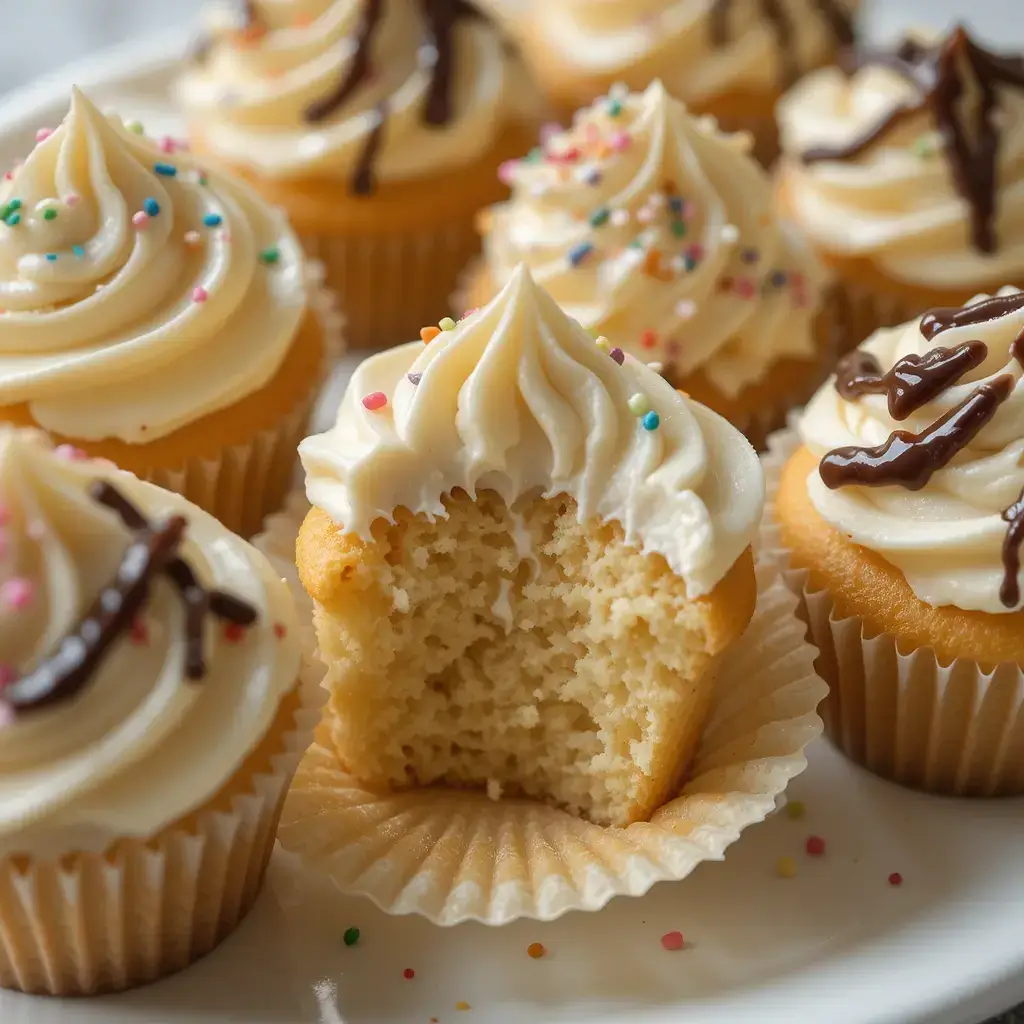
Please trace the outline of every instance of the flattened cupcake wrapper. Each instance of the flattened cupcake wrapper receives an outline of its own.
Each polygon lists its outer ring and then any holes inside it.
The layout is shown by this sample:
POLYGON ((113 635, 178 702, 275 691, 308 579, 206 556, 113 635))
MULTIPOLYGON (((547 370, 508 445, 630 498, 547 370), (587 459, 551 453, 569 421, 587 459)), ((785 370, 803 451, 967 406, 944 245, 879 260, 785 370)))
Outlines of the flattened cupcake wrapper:
POLYGON ((306 663, 299 681, 301 704, 288 729, 281 733, 279 752, 271 758, 271 772, 252 775, 245 790, 233 796, 230 810, 200 810, 190 828, 171 827, 149 842, 123 840, 105 854, 80 853, 56 862, 14 856, 0 859, 0 986, 33 993, 67 996, 117 991, 145 984, 180 970, 210 952, 241 922, 257 897, 271 853, 284 796, 320 713, 322 669, 306 663))
POLYGON ((849 758, 875 774, 906 786, 941 794, 963 796, 1024 795, 1024 673, 1017 664, 1002 664, 989 673, 967 658, 943 666, 930 647, 901 653, 896 638, 888 633, 868 637, 863 621, 857 616, 838 618, 829 591, 811 589, 808 572, 791 567, 771 514, 783 466, 801 443, 795 430, 788 429, 773 436, 763 460, 768 488, 768 507, 760 540, 760 557, 777 565, 793 591, 799 595, 812 642, 819 648, 819 669, 831 688, 822 710, 827 735, 849 758))
MULTIPOLYGON (((807 767, 803 748, 822 731, 816 708, 826 689, 813 670, 814 653, 795 614, 796 600, 771 566, 758 569, 759 603, 748 631, 724 657, 719 672, 719 695, 687 782, 678 796, 657 810, 650 821, 618 829, 600 827, 543 804, 522 800, 490 801, 485 794, 432 788, 387 794, 366 789, 345 772, 322 729, 299 768, 281 819, 280 841, 313 868, 326 873, 343 892, 367 896, 389 914, 418 914, 442 926, 473 920, 497 926, 521 918, 551 920, 570 910, 599 910, 617 895, 641 895, 658 881, 684 879, 700 862, 719 859, 744 828, 769 816, 789 781, 807 767)), ((297 501, 291 512, 291 545, 307 506, 297 501)), ((284 517, 279 517, 274 530, 278 544, 285 544, 284 517)))

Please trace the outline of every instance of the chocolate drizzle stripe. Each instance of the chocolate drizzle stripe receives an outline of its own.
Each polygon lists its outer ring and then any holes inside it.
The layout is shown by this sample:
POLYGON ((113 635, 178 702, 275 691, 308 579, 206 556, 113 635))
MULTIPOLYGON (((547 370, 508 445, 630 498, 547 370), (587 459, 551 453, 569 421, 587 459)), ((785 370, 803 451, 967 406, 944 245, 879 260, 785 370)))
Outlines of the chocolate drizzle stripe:
POLYGON ((1001 518, 1009 524, 1002 546, 1002 561, 1004 569, 1004 576, 1000 590, 1000 601, 1006 608, 1015 608, 1021 601, 1019 578, 1021 563, 1021 547, 1024 542, 1024 488, 1017 501, 1005 510, 1001 518))
POLYGON ((383 141, 388 112, 388 105, 386 100, 380 103, 374 112, 374 122, 367 137, 367 140, 353 174, 352 190, 355 195, 371 195, 375 188, 374 173, 377 156, 383 141))
POLYGON ((240 626, 251 626, 256 620, 256 610, 244 601, 219 591, 207 591, 198 582, 191 567, 177 554, 188 524, 183 516, 174 516, 156 529, 129 500, 108 482, 100 481, 92 488, 93 499, 114 511, 136 536, 128 546, 113 580, 103 588, 74 629, 63 638, 55 652, 3 690, 2 701, 19 713, 34 710, 74 697, 90 680, 116 641, 130 629, 135 618, 147 601, 154 579, 164 573, 176 584, 186 605, 186 675, 194 680, 204 677, 206 669, 203 653, 205 616, 209 613, 240 626))
POLYGON ((829 489, 836 489, 847 485, 879 486, 898 485, 910 490, 918 490, 926 486, 934 473, 943 468, 962 450, 993 417, 1001 404, 1010 394, 1015 382, 1013 376, 1003 375, 995 380, 981 384, 966 398, 919 435, 900 430, 893 432, 883 445, 870 448, 852 446, 833 450, 823 457, 819 469, 820 478, 829 489))
POLYGON ((1024 309, 1024 292, 992 297, 964 307, 938 307, 929 311, 922 317, 920 328, 923 337, 930 340, 947 330, 962 327, 975 327, 1017 312, 1024 309))

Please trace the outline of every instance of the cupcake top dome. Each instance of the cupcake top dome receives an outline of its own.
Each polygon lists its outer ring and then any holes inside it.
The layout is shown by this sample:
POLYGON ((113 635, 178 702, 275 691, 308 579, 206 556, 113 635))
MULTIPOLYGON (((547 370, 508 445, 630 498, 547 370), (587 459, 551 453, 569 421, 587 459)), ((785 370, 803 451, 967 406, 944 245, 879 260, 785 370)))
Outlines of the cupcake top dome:
POLYGON ((785 199, 804 231, 818 245, 843 256, 867 259, 898 281, 945 290, 989 286, 993 281, 1016 280, 1024 270, 1024 62, 1019 55, 999 55, 982 48, 961 26, 938 42, 907 38, 894 52, 867 52, 851 75, 832 67, 807 76, 781 102, 778 109, 789 181, 785 199))
POLYGON ((826 275, 808 249, 773 215, 771 182, 750 156, 748 136, 721 134, 710 120, 695 118, 656 81, 642 94, 617 89, 578 113, 570 130, 552 135, 526 158, 503 169, 514 190, 510 201, 492 208, 486 216, 485 253, 489 271, 500 287, 521 260, 571 316, 639 357, 662 362, 675 380, 700 368, 719 391, 732 398, 764 375, 782 357, 807 358, 815 353, 814 318, 822 302, 826 275))
POLYGON ((226 783, 268 729, 282 698, 295 684, 299 660, 292 599, 261 554, 184 499, 68 449, 54 449, 40 432, 5 427, 0 432, 0 852, 43 854, 71 849, 101 849, 117 836, 150 836, 210 798, 226 783))
POLYGON ((801 436, 821 464, 808 479, 809 497, 820 515, 850 540, 883 556, 901 571, 918 598, 932 606, 953 605, 962 609, 1002 614, 1022 608, 1020 552, 1024 531, 1024 293, 1007 288, 994 297, 979 297, 962 308, 935 309, 907 325, 881 330, 838 364, 836 377, 814 397, 800 423, 801 436))
POLYGON ((34 150, 0 184, 0 407, 25 406, 33 422, 49 431, 82 440, 114 438, 133 444, 151 441, 258 390, 274 375, 287 353, 307 305, 302 249, 284 219, 241 183, 201 167, 170 138, 158 143, 105 116, 76 88, 66 118, 55 130, 40 129, 34 150))
POLYGON ((370 193, 377 182, 412 179, 471 163, 486 152, 516 106, 509 59, 497 30, 461 0, 277 0, 259 1, 209 10, 208 35, 180 84, 179 96, 204 147, 225 159, 274 177, 310 177, 348 180, 355 193, 370 193))
POLYGON ((764 496, 764 479, 756 454, 741 434, 719 416, 683 397, 655 372, 617 349, 604 350, 537 284, 524 264, 515 269, 501 293, 489 304, 424 345, 418 341, 369 358, 355 371, 331 431, 305 440, 300 447, 310 501, 328 513, 344 530, 368 540, 375 519, 392 521, 396 508, 444 517, 442 496, 459 487, 472 496, 485 488, 498 492, 509 506, 527 494, 573 497, 581 520, 592 517, 620 522, 628 542, 663 556, 671 569, 683 577, 690 598, 709 593, 751 542, 760 519, 764 496))

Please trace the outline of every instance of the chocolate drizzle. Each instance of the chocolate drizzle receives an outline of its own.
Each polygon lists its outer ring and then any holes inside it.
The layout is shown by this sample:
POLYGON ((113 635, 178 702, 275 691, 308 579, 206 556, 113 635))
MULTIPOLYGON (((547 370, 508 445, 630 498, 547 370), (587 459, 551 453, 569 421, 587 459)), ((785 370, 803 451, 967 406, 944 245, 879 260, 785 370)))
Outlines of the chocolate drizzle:
POLYGON ((812 148, 803 154, 805 164, 829 160, 847 160, 859 156, 909 118, 927 110, 932 114, 942 139, 942 146, 956 190, 970 207, 972 244, 979 252, 992 253, 998 248, 995 225, 998 188, 997 164, 1002 134, 995 117, 998 105, 996 87, 1002 85, 1024 90, 1024 57, 999 56, 979 46, 960 25, 943 42, 930 48, 908 38, 895 51, 867 54, 857 62, 857 66, 877 65, 889 68, 914 85, 919 95, 917 102, 896 107, 862 135, 845 146, 812 148), (973 76, 979 95, 973 116, 959 109, 966 90, 968 72, 973 76))
MULTIPOLYGON (((428 39, 420 49, 420 61, 430 71, 430 82, 422 116, 424 123, 436 127, 447 126, 453 115, 452 91, 454 75, 454 28, 458 19, 477 14, 462 0, 419 0, 428 28, 428 39)), ((305 112, 306 121, 316 124, 333 116, 352 95, 372 78, 371 50, 384 12, 384 0, 364 0, 365 5, 356 43, 356 49, 348 72, 333 92, 309 106, 305 112)), ((373 172, 381 145, 389 111, 386 101, 382 101, 375 109, 375 120, 353 175, 352 190, 357 195, 371 194, 374 188, 373 172)))
POLYGON ((62 639, 56 651, 2 691, 2 702, 17 712, 32 711, 73 697, 86 686, 116 641, 132 627, 133 620, 147 602, 154 579, 164 573, 176 586, 186 607, 186 677, 193 681, 205 677, 204 628, 207 613, 243 628, 256 622, 256 610, 246 602, 222 592, 203 589, 190 566, 177 553, 186 533, 187 519, 174 515, 158 528, 150 523, 139 510, 112 485, 102 480, 92 487, 92 498, 117 513, 126 527, 135 534, 111 583, 102 589, 74 629, 62 639))
POLYGON ((836 390, 844 399, 853 400, 865 394, 882 394, 886 396, 889 414, 896 420, 902 420, 933 400, 967 373, 983 363, 987 355, 987 346, 979 341, 969 341, 952 348, 935 347, 922 355, 910 354, 897 361, 890 370, 883 373, 874 355, 857 349, 841 359, 836 369, 836 390))
MULTIPOLYGON (((779 46, 785 85, 790 84, 800 76, 801 70, 796 49, 792 18, 787 12, 784 0, 759 0, 761 14, 774 28, 779 46)), ((852 17, 838 0, 813 0, 813 6, 825 21, 837 44, 844 49, 853 48, 856 38, 852 17)), ((710 27, 712 43, 719 47, 726 45, 733 39, 730 23, 734 0, 714 0, 710 12, 710 27)))
POLYGON ((920 329, 923 336, 930 340, 946 330, 967 326, 978 326, 1014 313, 1024 309, 1024 292, 992 297, 964 307, 937 307, 927 312, 922 318, 920 329))
POLYGON ((1002 513, 1003 520, 1009 524, 1002 547, 1002 561, 1004 569, 1004 576, 1000 590, 1000 602, 1007 608, 1015 608, 1019 603, 1021 598, 1019 582, 1021 563, 1020 554, 1021 546, 1024 541, 1024 489, 1016 501, 1002 513))
POLYGON ((853 484, 868 486, 898 485, 910 490, 918 490, 926 486, 933 474, 947 465, 994 416, 999 406, 1010 394, 1015 382, 1013 376, 1003 375, 994 381, 981 384, 964 400, 919 434, 899 430, 893 432, 884 444, 870 448, 852 446, 833 450, 823 457, 819 469, 821 479, 829 489, 834 489, 853 484))

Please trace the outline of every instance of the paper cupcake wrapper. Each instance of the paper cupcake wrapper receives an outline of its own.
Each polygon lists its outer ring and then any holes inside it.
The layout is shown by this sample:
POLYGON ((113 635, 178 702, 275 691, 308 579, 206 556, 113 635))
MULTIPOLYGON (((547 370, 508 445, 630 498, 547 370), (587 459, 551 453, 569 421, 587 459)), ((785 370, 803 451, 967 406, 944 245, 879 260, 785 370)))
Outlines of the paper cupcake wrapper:
POLYGON ((771 513, 783 466, 801 443, 792 427, 773 436, 763 461, 768 487, 768 507, 760 540, 760 557, 777 565, 792 590, 799 595, 810 638, 820 651, 818 667, 831 690, 821 709, 828 737, 849 758, 875 774, 900 784, 940 794, 963 796, 1024 795, 1024 673, 1017 664, 1003 664, 988 673, 970 659, 958 659, 944 666, 929 647, 901 653, 894 635, 869 636, 859 616, 838 617, 829 591, 813 589, 806 571, 792 567, 771 513))
MULTIPOLYGON (((522 800, 491 801, 483 794, 433 788, 394 793, 368 790, 345 772, 323 728, 303 760, 282 814, 280 837, 285 848, 300 855, 309 867, 326 873, 342 892, 367 896, 389 914, 419 914, 439 925, 453 925, 471 919, 498 926, 523 917, 549 921, 570 910, 598 910, 616 895, 641 895, 658 881, 684 879, 700 862, 719 859, 744 828, 769 816, 789 781, 807 767, 803 748, 822 731, 816 708, 826 689, 813 670, 814 650, 805 642, 803 626, 795 616, 796 600, 772 567, 760 567, 758 608, 746 633, 724 657, 719 673, 718 697, 686 785, 648 821, 620 829, 599 827, 543 804, 522 800)), ((277 516, 272 530, 276 547, 291 550, 307 504, 296 498, 288 515, 277 516)))
POLYGON ((79 853, 54 862, 12 856, 0 860, 0 986, 32 993, 69 996, 122 990, 147 983, 180 970, 210 952, 243 920, 258 894, 275 841, 277 824, 288 785, 309 742, 320 711, 322 670, 306 663, 299 681, 300 706, 281 734, 268 772, 254 774, 232 799, 228 810, 201 810, 187 819, 187 825, 172 826, 149 841, 122 840, 104 854, 79 853))

